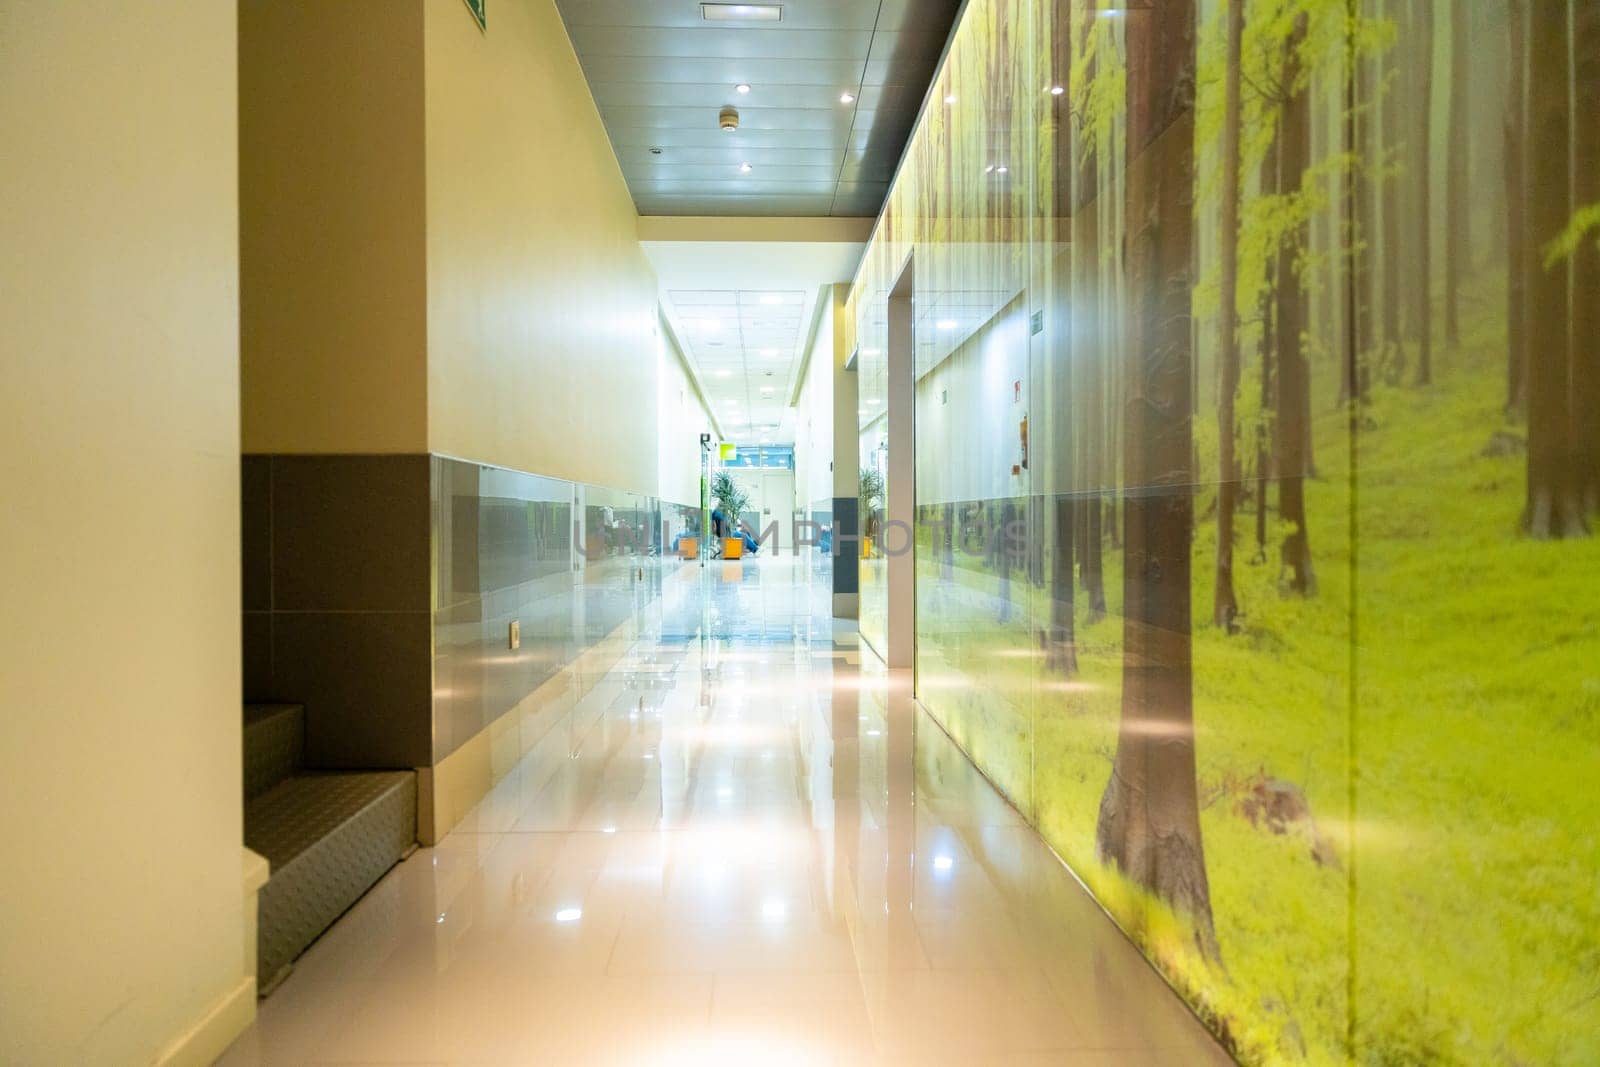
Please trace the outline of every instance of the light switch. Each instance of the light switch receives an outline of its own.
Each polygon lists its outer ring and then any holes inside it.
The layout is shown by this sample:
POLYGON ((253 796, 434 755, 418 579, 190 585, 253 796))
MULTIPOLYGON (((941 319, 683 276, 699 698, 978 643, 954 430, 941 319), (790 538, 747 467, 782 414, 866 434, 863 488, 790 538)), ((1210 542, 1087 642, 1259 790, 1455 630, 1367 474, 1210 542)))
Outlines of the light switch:
POLYGON ((520 648, 520 620, 513 620, 509 623, 508 634, 508 645, 511 650, 516 650, 520 648))

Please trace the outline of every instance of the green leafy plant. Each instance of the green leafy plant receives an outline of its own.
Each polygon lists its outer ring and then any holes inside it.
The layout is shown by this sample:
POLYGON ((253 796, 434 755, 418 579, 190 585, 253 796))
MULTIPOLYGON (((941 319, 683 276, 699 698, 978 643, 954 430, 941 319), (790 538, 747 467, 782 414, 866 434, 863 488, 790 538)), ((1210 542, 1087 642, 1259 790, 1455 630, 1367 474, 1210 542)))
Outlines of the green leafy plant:
POLYGON ((710 491, 711 496, 716 505, 727 517, 730 524, 736 524, 749 505, 749 494, 736 483, 725 469, 717 473, 713 478, 710 491))

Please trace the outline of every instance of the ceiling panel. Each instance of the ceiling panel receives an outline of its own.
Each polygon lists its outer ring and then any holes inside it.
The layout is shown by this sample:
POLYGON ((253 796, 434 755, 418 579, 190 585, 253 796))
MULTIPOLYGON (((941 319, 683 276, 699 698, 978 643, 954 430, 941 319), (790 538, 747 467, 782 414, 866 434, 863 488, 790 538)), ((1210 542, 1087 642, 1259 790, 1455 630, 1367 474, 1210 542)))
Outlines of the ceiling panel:
MULTIPOLYGON (((598 25, 603 26, 665 27, 695 28, 706 26, 698 4, 665 3, 660 0, 584 0, 569 4, 564 0, 561 7, 569 27, 598 25)), ((785 28, 834 30, 843 29, 872 30, 881 17, 878 4, 865 0, 803 0, 803 2, 785 4, 780 25, 785 28)), ((896 0, 881 6, 885 9, 906 9, 906 0, 896 0)))
POLYGON ((788 0, 778 23, 705 22, 698 0, 556 0, 641 214, 788 215, 813 214, 875 216, 950 31, 960 0, 788 0), (739 129, 729 133, 718 129, 718 112, 729 104, 739 110, 739 129))

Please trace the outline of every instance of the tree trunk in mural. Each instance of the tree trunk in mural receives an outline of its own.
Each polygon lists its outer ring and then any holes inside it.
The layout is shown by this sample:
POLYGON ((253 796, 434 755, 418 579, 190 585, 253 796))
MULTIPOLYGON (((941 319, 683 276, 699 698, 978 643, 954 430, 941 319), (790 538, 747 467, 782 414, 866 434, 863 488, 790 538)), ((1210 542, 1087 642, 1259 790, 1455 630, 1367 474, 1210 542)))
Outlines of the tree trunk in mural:
POLYGON ((1507 16, 1510 41, 1507 77, 1507 96, 1504 120, 1504 170, 1506 191, 1507 269, 1507 371, 1506 410, 1514 414, 1524 408, 1524 370, 1527 358, 1525 315, 1528 250, 1524 221, 1526 160, 1525 156, 1526 58, 1524 0, 1509 0, 1507 16))
MULTIPOLYGON (((1397 174, 1386 173, 1381 180, 1381 232, 1382 322, 1385 380, 1391 383, 1397 383, 1404 374, 1405 355, 1401 342, 1400 315, 1400 282, 1401 246, 1399 221, 1401 184, 1397 174)), ((1400 45, 1387 48, 1383 58, 1379 90, 1382 94, 1382 137, 1386 163, 1391 163, 1403 157, 1406 150, 1405 139, 1401 129, 1399 80, 1400 72, 1400 45)), ((1402 0, 1386 0, 1385 15, 1399 27, 1402 0)))
POLYGON ((1047 642, 1045 664, 1046 669, 1064 674, 1076 673, 1077 667, 1074 628, 1074 558, 1073 547, 1075 528, 1073 500, 1065 491, 1058 493, 1053 500, 1054 538, 1054 552, 1050 585, 1050 625, 1047 642))
POLYGON ((1468 155, 1470 132, 1468 117, 1468 29, 1472 5, 1456 1, 1448 5, 1447 14, 1451 33, 1449 123, 1446 168, 1446 341, 1453 348, 1460 344, 1459 317, 1459 292, 1463 276, 1470 266, 1468 182, 1468 155))
MULTIPOLYGON (((1373 307, 1376 295, 1372 265, 1376 256, 1375 196, 1374 177, 1379 171, 1375 114, 1376 98, 1374 68, 1377 61, 1358 55, 1354 60, 1353 82, 1347 89, 1352 93, 1347 110, 1347 149, 1353 153, 1351 176, 1346 188, 1351 274, 1349 281, 1356 303, 1355 337, 1345 350, 1346 366, 1342 383, 1341 401, 1353 395, 1363 401, 1367 400, 1375 337, 1373 307)), ((1298 175, 1301 170, 1285 168, 1288 175, 1298 175)))
POLYGON ((1418 56, 1417 119, 1417 147, 1413 155, 1415 162, 1415 217, 1413 221, 1418 250, 1417 276, 1413 281, 1417 298, 1418 356, 1416 383, 1423 386, 1431 384, 1433 337, 1432 301, 1432 228, 1431 165, 1433 70, 1433 16, 1432 0, 1416 0, 1415 18, 1418 56))
MULTIPOLYGON (((1265 266, 1266 282, 1261 291, 1259 309, 1262 326, 1258 342, 1260 366, 1258 399, 1259 409, 1255 432, 1256 444, 1256 504, 1255 527, 1256 551, 1252 562, 1263 565, 1268 559, 1268 532, 1267 517, 1269 490, 1274 473, 1273 441, 1270 430, 1275 392, 1274 354, 1276 343, 1276 324, 1275 319, 1277 279, 1275 261, 1270 255, 1265 266)), ((1263 198, 1275 196, 1279 191, 1278 157, 1279 141, 1275 137, 1261 163, 1258 180, 1260 193, 1263 198)))
POLYGON ((1132 12, 1127 25, 1127 191, 1130 356, 1124 435, 1128 490, 1124 500, 1124 646, 1120 727, 1113 768, 1098 810, 1096 855, 1192 922, 1197 946, 1210 957, 1218 956, 1199 822, 1192 699, 1191 537, 1193 530, 1191 289, 1193 246, 1195 11, 1193 0, 1169 0, 1155 9, 1132 12))
POLYGON ((1079 570, 1081 584, 1086 596, 1088 621, 1093 624, 1105 616, 1106 608, 1103 579, 1103 493, 1107 484, 1104 442, 1108 433, 1104 418, 1106 338, 1100 328, 1100 279, 1101 258, 1098 192, 1098 153, 1091 151, 1085 154, 1076 188, 1076 208, 1073 228, 1074 244, 1082 244, 1081 262, 1084 268, 1074 280, 1079 299, 1075 307, 1074 326, 1080 342, 1075 348, 1084 362, 1086 383, 1081 405, 1085 443, 1083 470, 1088 493, 1078 510, 1081 538, 1079 570))
MULTIPOLYGON (((1579 481, 1576 490, 1585 514, 1600 511, 1600 248, 1593 234, 1581 242, 1574 254, 1573 273, 1572 387, 1574 472, 1579 481)), ((1577 125, 1574 144, 1575 204, 1581 206, 1600 204, 1600 2, 1585 0, 1574 6, 1574 70, 1577 125)))
MULTIPOLYGON (((1276 271, 1277 403, 1277 454, 1280 518, 1292 526, 1282 545, 1282 579, 1290 591, 1300 595, 1313 595, 1316 591, 1304 494, 1304 481, 1309 469, 1305 443, 1309 440, 1311 413, 1311 371, 1304 347, 1307 294, 1295 260, 1308 239, 1309 229, 1304 223, 1279 247, 1276 271)), ((1310 90, 1303 88, 1291 96, 1282 110, 1278 157, 1280 189, 1301 183, 1310 161, 1310 90)), ((1303 18, 1288 46, 1284 83, 1292 85, 1295 79, 1295 56, 1306 29, 1303 18)), ((1357 337, 1347 338, 1346 374, 1356 376, 1357 337)), ((1347 380, 1347 388, 1357 387, 1347 380)))
POLYGON ((1228 0, 1224 114, 1222 141, 1222 194, 1220 234, 1221 277, 1219 318, 1220 374, 1218 413, 1219 453, 1217 543, 1213 622, 1227 633, 1232 631, 1239 611, 1233 582, 1234 524, 1239 474, 1235 452, 1235 401, 1239 386, 1240 358, 1237 332, 1237 308, 1240 165, 1241 55, 1244 0, 1228 0))
POLYGON ((1542 251, 1565 230, 1571 210, 1569 172, 1571 130, 1568 6, 1563 0, 1531 0, 1528 32, 1532 61, 1529 70, 1529 167, 1526 214, 1529 230, 1528 355, 1527 369, 1528 429, 1526 527, 1529 534, 1539 539, 1580 536, 1587 530, 1577 490, 1570 381, 1568 263, 1544 264, 1542 251))

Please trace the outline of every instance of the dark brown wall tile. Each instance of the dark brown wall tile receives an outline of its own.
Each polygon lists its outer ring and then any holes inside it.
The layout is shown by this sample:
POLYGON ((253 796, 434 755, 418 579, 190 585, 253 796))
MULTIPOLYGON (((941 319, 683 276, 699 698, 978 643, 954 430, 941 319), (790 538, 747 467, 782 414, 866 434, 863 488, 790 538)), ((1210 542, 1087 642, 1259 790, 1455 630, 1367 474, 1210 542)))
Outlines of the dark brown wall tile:
POLYGON ((422 455, 397 456, 277 456, 272 459, 272 519, 273 609, 280 611, 324 611, 427 610, 429 606, 429 457, 422 455))
POLYGON ((422 612, 276 613, 273 622, 274 687, 288 698, 304 704, 306 711, 306 754, 308 767, 428 767, 432 754, 432 646, 430 613, 422 612))

